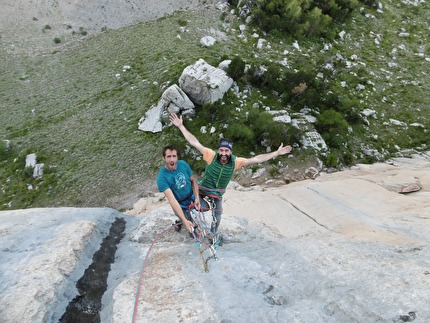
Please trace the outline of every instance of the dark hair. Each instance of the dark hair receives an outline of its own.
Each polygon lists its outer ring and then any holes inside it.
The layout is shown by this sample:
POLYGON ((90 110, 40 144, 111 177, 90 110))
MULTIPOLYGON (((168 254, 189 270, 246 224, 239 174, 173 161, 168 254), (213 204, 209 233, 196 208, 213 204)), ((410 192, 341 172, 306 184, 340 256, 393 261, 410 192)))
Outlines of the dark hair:
POLYGON ((226 138, 221 138, 219 142, 219 147, 222 147, 229 148, 231 151, 233 147, 233 145, 232 141, 226 138))
POLYGON ((175 145, 168 145, 164 147, 162 151, 162 154, 164 158, 166 155, 166 151, 169 150, 176 151, 179 159, 179 152, 175 145))

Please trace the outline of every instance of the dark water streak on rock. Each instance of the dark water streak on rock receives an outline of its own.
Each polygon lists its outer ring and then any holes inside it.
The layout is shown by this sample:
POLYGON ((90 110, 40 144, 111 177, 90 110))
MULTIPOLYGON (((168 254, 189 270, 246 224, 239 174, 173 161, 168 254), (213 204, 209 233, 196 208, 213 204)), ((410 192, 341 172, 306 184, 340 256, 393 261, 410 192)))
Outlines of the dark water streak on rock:
POLYGON ((108 235, 103 240, 101 244, 100 249, 95 252, 93 256, 93 261, 85 271, 83 276, 77 282, 76 286, 79 293, 68 305, 65 312, 59 321, 63 323, 71 323, 75 322, 86 323, 91 323, 100 322, 100 314, 103 295, 107 288, 107 280, 111 268, 111 264, 114 263, 117 246, 125 234, 126 221, 122 218, 117 217, 112 224, 108 235))

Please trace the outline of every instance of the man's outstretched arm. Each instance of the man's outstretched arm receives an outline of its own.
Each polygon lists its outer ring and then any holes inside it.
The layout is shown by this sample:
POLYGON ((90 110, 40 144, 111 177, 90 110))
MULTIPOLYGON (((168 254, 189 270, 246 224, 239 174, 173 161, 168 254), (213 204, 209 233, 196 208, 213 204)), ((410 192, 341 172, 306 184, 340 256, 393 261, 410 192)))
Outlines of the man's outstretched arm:
POLYGON ((194 201, 196 209, 200 210, 200 204, 199 191, 199 187, 198 180, 192 175, 190 179, 190 180, 192 184, 193 191, 195 199, 194 201))
POLYGON ((174 212, 181 220, 185 226, 188 232, 193 226, 193 222, 187 220, 181 207, 179 203, 174 196, 172 191, 170 190, 172 189, 168 189, 163 192, 167 199, 171 207, 174 212))
POLYGON ((264 154, 260 154, 255 156, 251 158, 247 158, 244 164, 244 166, 251 164, 261 163, 269 160, 278 156, 280 156, 288 153, 292 151, 292 147, 288 145, 284 147, 282 143, 277 150, 273 152, 264 154))
POLYGON ((205 148, 194 135, 189 132, 184 126, 182 116, 178 117, 175 113, 171 113, 173 114, 170 114, 169 118, 173 125, 174 125, 180 130, 184 137, 188 142, 188 143, 194 147, 198 150, 203 154, 205 148))

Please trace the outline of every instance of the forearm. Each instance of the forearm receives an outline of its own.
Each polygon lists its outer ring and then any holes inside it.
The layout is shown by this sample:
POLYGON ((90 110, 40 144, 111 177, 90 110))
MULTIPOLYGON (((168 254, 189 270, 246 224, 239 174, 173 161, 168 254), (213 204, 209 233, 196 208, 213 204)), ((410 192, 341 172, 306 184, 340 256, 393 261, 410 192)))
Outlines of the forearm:
POLYGON ((198 150, 199 150, 199 152, 203 154, 205 148, 199 141, 196 137, 187 130, 183 124, 178 126, 179 129, 188 143, 198 150))
POLYGON ((172 209, 176 215, 180 218, 183 223, 186 223, 187 221, 185 217, 185 215, 179 203, 174 196, 170 189, 169 190, 164 192, 165 195, 172 209))
POLYGON ((180 218, 183 223, 186 223, 187 220, 186 219, 183 211, 178 202, 174 203, 172 203, 171 206, 175 214, 180 218))
POLYGON ((270 153, 262 154, 258 155, 252 158, 251 157, 252 163, 261 163, 270 160, 270 159, 278 157, 279 155, 278 151, 274 151, 270 153))
POLYGON ((182 125, 178 127, 181 132, 186 140, 192 145, 194 146, 198 141, 196 137, 187 130, 184 125, 182 125))
POLYGON ((199 188, 198 181, 193 177, 191 178, 192 184, 192 189, 195 197, 195 201, 198 205, 199 201, 199 188))

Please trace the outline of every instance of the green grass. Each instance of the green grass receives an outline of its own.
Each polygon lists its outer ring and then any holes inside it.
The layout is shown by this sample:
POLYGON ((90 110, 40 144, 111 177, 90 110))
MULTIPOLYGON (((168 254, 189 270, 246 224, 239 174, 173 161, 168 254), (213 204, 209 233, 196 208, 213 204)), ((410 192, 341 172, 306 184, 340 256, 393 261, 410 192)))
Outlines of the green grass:
MULTIPOLYGON (((429 4, 423 3, 416 7, 397 2, 386 4, 382 14, 368 10, 376 19, 368 18, 357 12, 352 23, 344 27, 348 37, 333 44, 328 51, 323 51, 324 42, 299 41, 301 51, 294 50, 291 40, 266 37, 271 46, 259 51, 255 49, 257 40, 250 35, 256 30, 248 29, 246 42, 238 38, 240 21, 235 21, 227 32, 230 41, 217 42, 214 47, 206 48, 199 45, 199 41, 211 27, 222 30, 221 12, 206 16, 202 13, 182 12, 155 21, 117 30, 109 30, 63 47, 48 55, 39 56, 11 55, 0 49, 5 68, 0 79, 0 139, 9 139, 12 143, 11 152, 1 154, 0 185, 3 189, 0 198, 0 209, 51 206, 106 206, 121 208, 141 192, 154 190, 155 175, 161 165, 161 146, 171 142, 186 146, 177 129, 169 129, 159 134, 142 133, 137 130, 138 121, 151 106, 156 104, 167 85, 176 84, 183 69, 201 57, 215 66, 224 57, 239 55, 246 63, 277 62, 287 57, 292 67, 299 70, 305 66, 320 68, 322 62, 338 54, 348 58, 357 54, 354 66, 332 79, 333 86, 360 102, 360 107, 377 110, 377 119, 369 119, 370 125, 357 127, 354 131, 356 145, 376 149, 387 155, 398 153, 397 147, 406 148, 429 149, 429 133, 420 128, 399 128, 388 123, 391 118, 410 123, 419 122, 429 129, 430 125, 427 98, 430 89, 429 62, 416 54, 421 50, 429 57, 428 25, 429 4), (42 157, 48 171, 42 180, 33 179, 25 173, 23 162, 26 153, 31 152, 42 157), (403 39, 396 35, 404 27, 411 36, 403 39), (350 87, 341 88, 339 80, 346 80, 350 87), (365 90, 356 90, 357 83, 365 84, 365 90), (189 32, 179 33, 180 26, 184 26, 189 32), (381 35, 379 44, 375 44, 376 33, 381 35), (29 191, 28 184, 39 189, 29 191)), ((281 101, 268 90, 254 89, 243 104, 243 111, 251 110, 255 103, 275 109, 285 109, 281 101)), ((208 122, 197 118, 194 124, 187 124, 196 134, 201 125, 213 125, 220 128, 216 121, 208 122)), ((226 98, 226 108, 234 111, 241 101, 229 94, 226 98)), ((295 157, 284 162, 299 167, 300 152, 296 149, 295 157)), ((202 143, 212 144, 215 138, 201 136, 202 143)), ((235 151, 247 156, 249 151, 235 146, 235 151)), ((199 170, 204 166, 191 160, 192 166, 199 170)), ((303 152, 303 158, 308 158, 309 152, 303 152)), ((275 168, 271 168, 270 172, 276 174, 275 168)), ((239 119, 241 114, 232 112, 239 119)))

